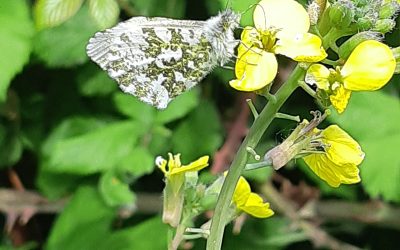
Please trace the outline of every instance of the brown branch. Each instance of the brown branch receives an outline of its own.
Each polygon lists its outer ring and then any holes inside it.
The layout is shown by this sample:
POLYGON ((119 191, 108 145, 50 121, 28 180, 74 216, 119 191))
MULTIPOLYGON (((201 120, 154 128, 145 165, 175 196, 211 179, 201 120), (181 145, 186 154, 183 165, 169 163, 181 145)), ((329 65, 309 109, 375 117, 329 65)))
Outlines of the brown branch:
POLYGON ((375 201, 360 203, 337 200, 332 200, 328 201, 314 201, 308 204, 300 211, 303 218, 314 219, 316 218, 324 220, 336 221, 340 220, 345 221, 355 221, 367 224, 371 224, 377 226, 388 227, 400 230, 400 208, 396 208, 386 203, 375 201))
POLYGON ((248 128, 248 119, 250 112, 250 110, 245 99, 254 98, 254 94, 243 94, 238 97, 236 103, 239 110, 239 113, 234 121, 232 125, 228 130, 227 136, 224 144, 219 151, 216 152, 213 159, 213 163, 211 167, 211 171, 213 174, 220 173, 226 170, 232 161, 234 156, 247 132, 248 128))
POLYGON ((296 205, 292 202, 281 195, 269 181, 268 183, 264 184, 261 190, 263 194, 267 197, 273 209, 281 213, 290 219, 298 225, 307 235, 313 244, 317 247, 325 247, 329 249, 339 250, 354 250, 359 248, 346 243, 334 238, 322 229, 308 221, 300 217, 296 209, 296 205))

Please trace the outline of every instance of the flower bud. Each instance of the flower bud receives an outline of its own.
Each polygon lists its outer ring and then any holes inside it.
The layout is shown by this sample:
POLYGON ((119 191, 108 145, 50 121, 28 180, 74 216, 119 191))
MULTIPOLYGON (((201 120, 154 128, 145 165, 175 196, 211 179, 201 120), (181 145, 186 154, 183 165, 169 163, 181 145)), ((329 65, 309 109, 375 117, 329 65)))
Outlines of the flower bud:
POLYGON ((362 17, 357 20, 357 25, 358 29, 363 31, 368 30, 370 30, 373 26, 375 21, 371 18, 367 16, 366 17, 362 17))
POLYGON ((341 60, 342 59, 346 60, 354 49, 362 42, 368 40, 375 40, 379 41, 382 39, 382 35, 378 32, 366 31, 365 32, 361 32, 354 35, 344 43, 340 46, 338 53, 338 54, 341 60))
POLYGON ((396 2, 392 1, 387 3, 386 3, 382 5, 379 11, 379 18, 382 19, 389 19, 393 17, 399 10, 400 5, 396 2))
POLYGON ((307 121, 304 121, 297 126, 297 127, 288 138, 279 145, 275 147, 268 151, 264 157, 265 161, 272 162, 273 169, 277 170, 284 166, 292 159, 296 157, 304 148, 309 142, 309 138, 308 140, 306 136, 304 139, 299 139, 303 136, 302 132, 305 127, 307 127, 308 123, 307 121))
POLYGON ((380 32, 384 34, 389 32, 395 27, 396 23, 394 20, 390 19, 380 19, 382 20, 377 20, 373 29, 375 31, 376 31, 380 32))
POLYGON ((340 28, 345 28, 349 26, 352 22, 354 19, 354 5, 349 1, 338 1, 333 4, 330 9, 329 14, 329 15, 331 22, 335 27, 340 28))
POLYGON ((307 9, 308 14, 309 14, 311 25, 316 25, 319 19, 320 19, 324 12, 326 8, 327 0, 313 0, 312 3, 310 3, 307 9))
POLYGON ((394 56, 396 61, 396 65, 395 74, 399 74, 400 72, 400 47, 395 47, 397 48, 393 48, 392 51, 392 52, 394 56))

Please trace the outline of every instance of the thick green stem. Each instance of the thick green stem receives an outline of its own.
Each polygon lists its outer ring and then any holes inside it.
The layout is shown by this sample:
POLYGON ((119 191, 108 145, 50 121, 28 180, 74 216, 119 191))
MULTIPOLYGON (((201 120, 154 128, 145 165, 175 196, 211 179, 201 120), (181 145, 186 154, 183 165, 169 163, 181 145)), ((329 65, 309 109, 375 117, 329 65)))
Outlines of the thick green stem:
POLYGON ((275 117, 276 114, 282 105, 298 86, 298 81, 304 78, 305 71, 298 66, 297 66, 285 84, 280 88, 276 94, 276 102, 269 102, 255 120, 242 144, 239 149, 232 163, 220 193, 212 221, 210 231, 210 235, 207 242, 207 250, 217 250, 221 249, 224 230, 225 226, 228 221, 228 209, 231 203, 233 194, 238 180, 247 162, 249 155, 247 151, 247 147, 255 148, 267 128, 275 117))

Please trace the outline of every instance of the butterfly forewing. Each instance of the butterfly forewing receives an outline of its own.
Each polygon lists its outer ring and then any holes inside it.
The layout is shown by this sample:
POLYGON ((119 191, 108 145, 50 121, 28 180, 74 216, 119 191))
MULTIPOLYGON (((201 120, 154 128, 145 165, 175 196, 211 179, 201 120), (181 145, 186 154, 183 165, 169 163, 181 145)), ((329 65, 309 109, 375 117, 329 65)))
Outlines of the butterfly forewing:
POLYGON ((211 53, 213 48, 204 35, 204 21, 177 20, 164 18, 135 17, 119 24, 113 28, 97 33, 91 38, 87 47, 87 52, 91 59, 97 63, 100 67, 108 72, 109 76, 116 80, 122 90, 137 97, 141 100, 158 108, 165 108, 173 98, 195 85, 210 72, 217 63, 211 53))

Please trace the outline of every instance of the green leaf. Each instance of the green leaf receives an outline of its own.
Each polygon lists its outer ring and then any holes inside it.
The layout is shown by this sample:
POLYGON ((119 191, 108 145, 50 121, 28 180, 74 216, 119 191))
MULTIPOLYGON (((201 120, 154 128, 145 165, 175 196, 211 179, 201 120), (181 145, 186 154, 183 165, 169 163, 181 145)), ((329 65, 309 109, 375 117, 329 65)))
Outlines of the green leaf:
POLYGON ((118 88, 116 83, 107 75, 107 73, 102 70, 99 70, 99 68, 93 64, 89 64, 91 65, 86 66, 78 73, 77 80, 80 93, 85 96, 104 96, 109 94, 113 92, 118 88))
POLYGON ((91 15, 101 29, 109 28, 110 27, 116 23, 118 19, 120 10, 118 4, 115 0, 89 0, 89 10, 91 15))
POLYGON ((15 164, 20 158, 22 154, 23 147, 22 142, 20 135, 19 129, 16 124, 11 123, 7 125, 0 124, 0 167, 9 167, 15 164))
POLYGON ((394 201, 400 201, 400 163, 400 156, 397 151, 400 147, 400 132, 399 128, 400 120, 400 102, 398 98, 383 93, 379 91, 367 92, 353 93, 348 107, 342 115, 333 114, 330 119, 338 124, 358 141, 366 155, 364 160, 360 167, 361 177, 361 182, 367 192, 373 197, 383 196, 384 199, 394 201))
POLYGON ((155 165, 154 161, 155 159, 154 155, 151 154, 147 148, 143 147, 139 146, 141 147, 137 147, 128 155, 120 162, 117 169, 120 171, 127 172, 137 178, 150 173, 154 170, 155 165))
POLYGON ((153 0, 129 0, 132 4, 135 10, 139 11, 140 15, 147 16, 163 16, 171 18, 183 18, 185 13, 186 1, 182 0, 167 0, 163 1, 153 0))
POLYGON ((174 153, 181 153, 182 155, 183 162, 189 162, 203 155, 207 154, 212 155, 222 143, 221 127, 217 111, 212 103, 206 102, 202 102, 189 116, 185 121, 180 124, 173 134, 172 142, 174 153))
POLYGON ((83 2, 83 0, 38 0, 35 5, 34 9, 34 13, 35 21, 37 28, 40 29, 57 26, 64 22, 77 13, 83 2))
POLYGON ((113 168, 118 163, 131 152, 139 136, 143 134, 144 129, 138 122, 126 121, 124 122, 117 122, 82 135, 59 140, 55 144, 52 152, 50 156, 47 170, 58 173, 71 173, 83 175, 91 174, 113 168))
POLYGON ((199 94, 197 89, 193 89, 185 93, 184 93, 171 102, 165 110, 160 110, 156 113, 155 122, 159 124, 164 124, 183 117, 188 113, 195 107, 199 104, 199 94))
POLYGON ((52 229, 45 248, 47 250, 60 250, 58 249, 69 250, 84 249, 88 250, 93 249, 97 249, 102 243, 102 242, 107 240, 110 235, 110 228, 115 212, 104 204, 100 196, 94 188, 83 186, 77 191, 72 199, 57 219, 52 229))
POLYGON ((27 1, 23 0, 16 1, 2 1, 0 9, 0 49, 1 53, 0 60, 0 102, 5 102, 7 90, 11 80, 13 79, 15 75, 21 71, 24 65, 28 62, 31 51, 32 43, 31 39, 34 33, 33 24, 30 18, 29 7, 27 1))
POLYGON ((34 52, 48 67, 68 67, 86 62, 88 58, 85 51, 86 45, 89 39, 98 29, 98 28, 92 20, 88 13, 88 8, 84 5, 73 18, 70 19, 61 25, 56 27, 40 31, 36 36, 34 42, 34 52))
POLYGON ((53 200, 65 197, 65 195, 69 194, 82 184, 82 177, 77 175, 73 175, 64 173, 61 174, 57 173, 53 173, 45 170, 46 167, 41 166, 35 180, 35 184, 43 195, 52 200, 53 200))
POLYGON ((129 189, 129 185, 123 182, 120 178, 116 176, 114 170, 109 170, 102 174, 99 183, 99 190, 104 200, 108 206, 116 206, 133 205, 135 198, 134 193, 129 189))
POLYGON ((54 148, 59 141, 87 134, 91 131, 99 129, 105 126, 106 122, 95 118, 89 117, 75 117, 66 119, 52 131, 43 144, 42 149, 42 154, 45 158, 49 158, 53 153, 54 148))
POLYGON ((119 92, 117 92, 113 97, 114 103, 116 107, 119 112, 125 115, 141 122, 145 124, 145 126, 151 126, 153 121, 155 112, 155 108, 145 103, 138 100, 138 99, 131 95, 119 92))
POLYGON ((122 250, 143 249, 162 250, 167 249, 167 225, 162 223, 161 217, 157 216, 147 220, 133 227, 121 230, 114 233, 108 237, 106 242, 98 246, 95 250, 111 250, 109 249, 122 250))

